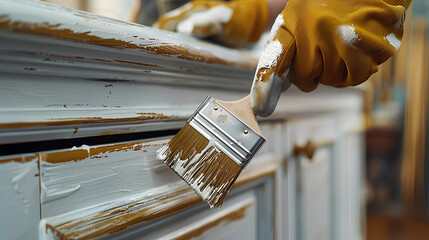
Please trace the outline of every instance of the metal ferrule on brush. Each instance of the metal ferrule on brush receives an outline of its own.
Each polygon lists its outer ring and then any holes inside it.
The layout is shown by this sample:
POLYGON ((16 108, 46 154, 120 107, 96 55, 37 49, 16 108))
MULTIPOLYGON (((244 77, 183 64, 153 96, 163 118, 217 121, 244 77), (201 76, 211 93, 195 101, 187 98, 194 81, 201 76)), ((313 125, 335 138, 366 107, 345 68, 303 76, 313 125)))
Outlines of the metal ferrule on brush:
POLYGON ((198 108, 187 122, 190 125, 206 138, 209 140, 214 141, 216 146, 224 153, 233 160, 243 169, 266 140, 259 135, 210 96, 209 95, 198 108))

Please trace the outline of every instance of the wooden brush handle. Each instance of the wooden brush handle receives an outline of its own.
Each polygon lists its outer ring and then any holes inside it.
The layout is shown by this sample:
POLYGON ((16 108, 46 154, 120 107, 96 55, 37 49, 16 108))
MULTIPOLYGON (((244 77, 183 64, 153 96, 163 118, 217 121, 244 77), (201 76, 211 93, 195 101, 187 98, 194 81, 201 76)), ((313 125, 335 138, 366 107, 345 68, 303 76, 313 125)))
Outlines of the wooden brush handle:
POLYGON ((256 116, 253 111, 250 105, 250 95, 249 95, 244 98, 236 101, 222 101, 217 99, 215 100, 221 104, 221 105, 227 109, 243 122, 250 127, 250 128, 261 136, 263 136, 258 125, 256 118, 256 116))

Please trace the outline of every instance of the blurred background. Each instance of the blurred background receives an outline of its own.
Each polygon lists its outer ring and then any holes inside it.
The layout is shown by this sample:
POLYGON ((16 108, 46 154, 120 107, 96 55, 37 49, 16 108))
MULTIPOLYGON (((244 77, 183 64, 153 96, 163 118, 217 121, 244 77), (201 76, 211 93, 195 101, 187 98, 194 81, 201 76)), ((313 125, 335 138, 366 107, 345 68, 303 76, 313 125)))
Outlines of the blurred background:
MULTIPOLYGON (((429 9, 429 0, 413 0, 412 6, 407 13, 404 39, 401 47, 396 56, 381 66, 378 72, 368 81, 359 87, 365 89, 365 114, 367 130, 366 137, 367 156, 366 161, 366 193, 367 227, 366 231, 367 239, 429 239, 429 154, 427 150, 429 133, 428 100, 429 86, 428 31, 429 9)), ((147 5, 148 1, 132 0, 49 0, 48 2, 95 13, 101 15, 126 21, 131 21, 149 25, 156 19, 157 14, 147 14, 155 8, 147 5)), ((169 4, 159 5, 158 13, 166 12, 180 6, 186 1, 176 0, 169 4)))

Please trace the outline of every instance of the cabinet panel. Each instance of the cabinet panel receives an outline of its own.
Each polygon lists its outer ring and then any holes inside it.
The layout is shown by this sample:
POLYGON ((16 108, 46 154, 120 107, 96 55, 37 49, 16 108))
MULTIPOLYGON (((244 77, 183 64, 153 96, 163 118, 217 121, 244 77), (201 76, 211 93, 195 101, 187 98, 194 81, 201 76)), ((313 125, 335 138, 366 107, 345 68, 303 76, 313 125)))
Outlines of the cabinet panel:
POLYGON ((187 186, 167 193, 153 196, 141 196, 140 199, 130 198, 128 202, 120 206, 107 203, 102 206, 85 208, 81 210, 44 219, 41 225, 41 232, 46 234, 45 238, 52 239, 86 239, 90 238, 125 239, 190 239, 195 237, 199 240, 203 235, 205 239, 220 239, 216 237, 222 236, 226 239, 267 239, 273 239, 272 204, 272 197, 273 191, 272 176, 265 176, 234 188, 221 209, 211 209, 205 204, 201 203, 201 199, 187 186), (88 214, 88 210, 93 212, 98 209, 99 213, 88 214))
POLYGON ((332 205, 331 172, 332 162, 335 156, 334 147, 334 143, 339 134, 335 126, 335 119, 332 117, 318 116, 320 117, 293 119, 285 124, 283 133, 285 140, 289 146, 284 148, 284 154, 289 157, 287 163, 284 167, 285 176, 283 178, 283 197, 287 199, 287 208, 283 211, 284 218, 287 219, 287 226, 289 230, 283 234, 283 239, 331 239, 332 233, 332 205), (310 145, 314 147, 314 151, 308 151, 310 145), (303 149, 301 153, 296 152, 298 149, 303 149))
POLYGON ((41 191, 42 217, 49 217, 81 209, 87 207, 126 198, 149 191, 153 194, 164 191, 156 188, 169 184, 181 183, 181 179, 177 175, 161 162, 155 159, 156 150, 169 139, 145 141, 89 147, 85 145, 67 150, 50 152, 41 154, 41 191))
POLYGON ((205 206, 198 205, 179 213, 169 216, 161 221, 150 224, 144 229, 140 228, 120 235, 113 235, 112 237, 143 240, 156 239, 250 239, 257 239, 258 224, 264 223, 257 220, 258 198, 257 187, 240 194, 236 194, 220 209, 210 209, 205 206))
POLYGON ((340 135, 335 145, 336 149, 336 156, 333 160, 332 169, 332 178, 333 206, 333 227, 333 239, 365 239, 365 213, 364 188, 365 184, 364 179, 364 159, 363 127, 363 119, 361 113, 356 112, 344 112, 338 116, 337 125, 340 131, 340 135))
POLYGON ((364 167, 363 144, 362 133, 346 133, 338 144, 341 158, 336 158, 333 169, 336 179, 341 179, 341 181, 335 181, 332 185, 334 188, 334 199, 333 204, 335 204, 336 208, 334 208, 334 220, 333 224, 336 226, 335 230, 335 239, 365 239, 365 211, 364 186, 365 186, 364 167))
POLYGON ((38 223, 40 219, 39 186, 38 155, 28 154, 30 155, 20 155, 4 157, 0 157, 0 239, 35 239, 38 234, 38 223))
POLYGON ((325 116, 306 118, 292 119, 283 126, 284 142, 289 143, 284 147, 283 155, 288 157, 287 163, 284 167, 284 174, 282 184, 282 196, 287 203, 287 209, 283 209, 283 218, 287 220, 288 232, 283 233, 283 239, 361 239, 365 237, 364 228, 364 212, 363 185, 363 164, 362 121, 361 115, 355 109, 325 116))
POLYGON ((333 157, 332 146, 319 149, 317 151, 312 159, 310 159, 304 156, 299 156, 297 159, 297 184, 298 212, 299 226, 300 231, 298 235, 302 239, 324 239, 328 240, 331 239, 331 198, 330 175, 330 164, 333 157))

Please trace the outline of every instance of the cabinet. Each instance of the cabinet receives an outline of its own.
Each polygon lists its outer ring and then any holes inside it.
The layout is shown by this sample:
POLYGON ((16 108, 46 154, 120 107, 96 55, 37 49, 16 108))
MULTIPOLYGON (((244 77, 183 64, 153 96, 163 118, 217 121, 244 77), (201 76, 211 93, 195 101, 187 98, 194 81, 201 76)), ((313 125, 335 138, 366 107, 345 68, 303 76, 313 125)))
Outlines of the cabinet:
POLYGON ((328 115, 314 116, 292 120, 285 124, 285 134, 287 140, 294 145, 288 147, 284 154, 288 157, 283 181, 284 187, 282 196, 288 199, 288 208, 283 214, 289 221, 289 231, 284 234, 284 239, 361 239, 365 238, 364 210, 363 155, 362 123, 359 114, 347 113, 335 113, 328 115))
POLYGON ((211 209, 171 170, 155 159, 156 150, 168 141, 208 94, 224 100, 236 100, 248 94, 257 59, 253 53, 230 49, 184 36, 39 2, 0 1, 0 209, 0 239, 287 239, 364 239, 362 175, 362 102, 360 89, 340 90, 322 87, 309 95, 292 88, 280 98, 279 106, 270 118, 258 120, 267 142, 239 177, 221 209, 211 209), (314 154, 306 154, 307 142, 316 146, 314 154))

